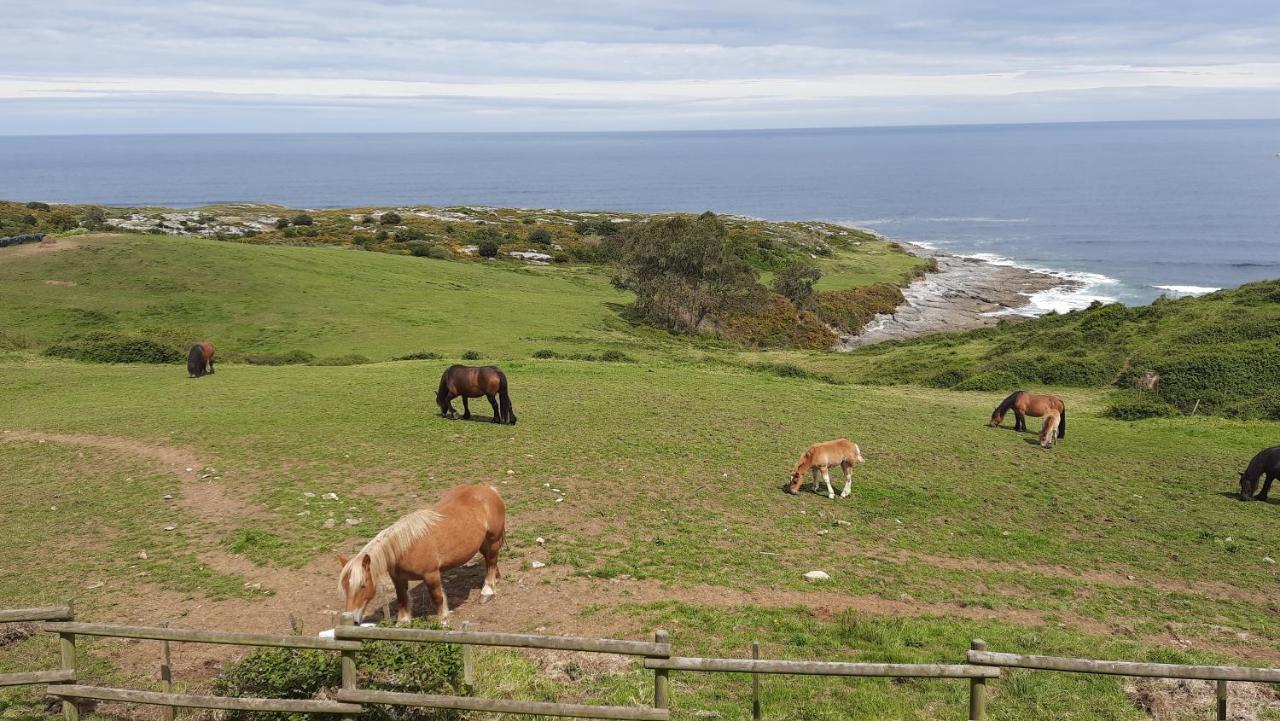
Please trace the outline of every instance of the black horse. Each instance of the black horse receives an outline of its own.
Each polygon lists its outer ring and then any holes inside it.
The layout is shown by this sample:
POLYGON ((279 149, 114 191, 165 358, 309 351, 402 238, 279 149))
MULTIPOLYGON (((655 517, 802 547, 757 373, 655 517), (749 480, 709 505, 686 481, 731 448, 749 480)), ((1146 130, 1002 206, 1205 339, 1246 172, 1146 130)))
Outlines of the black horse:
POLYGON ((1242 501, 1256 500, 1266 501, 1273 481, 1280 476, 1280 445, 1261 450, 1250 462, 1245 471, 1240 474, 1240 497, 1242 501), (1260 493, 1257 493, 1259 482, 1265 474, 1265 480, 1260 493))
POLYGON ((506 376, 499 368, 492 366, 476 367, 460 365, 452 365, 444 372, 440 380, 436 401, 444 418, 457 417, 451 401, 456 397, 462 397, 464 412, 462 419, 466 420, 471 417, 467 398, 486 396, 493 408, 493 423, 508 423, 515 426, 517 420, 512 408, 506 376))

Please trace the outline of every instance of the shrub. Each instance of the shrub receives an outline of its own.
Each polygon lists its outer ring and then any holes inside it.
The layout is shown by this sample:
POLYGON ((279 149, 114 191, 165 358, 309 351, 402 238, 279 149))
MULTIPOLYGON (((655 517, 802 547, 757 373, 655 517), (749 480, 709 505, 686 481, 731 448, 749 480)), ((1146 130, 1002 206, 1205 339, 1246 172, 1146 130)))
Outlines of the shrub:
POLYGON ((182 351, 175 347, 152 339, 105 332, 97 332, 71 338, 53 345, 44 351, 43 355, 99 363, 143 363, 158 364, 177 363, 186 358, 182 351))
POLYGON ((393 358, 392 360, 397 361, 422 360, 433 360, 438 359, 442 356, 436 353, 428 351, 420 351, 393 358))
POLYGON ((599 360, 605 362, 617 362, 632 363, 636 361, 633 358, 617 350, 609 350, 599 354, 599 360))
POLYGON ((106 227, 106 215, 104 209, 100 207, 93 206, 86 209, 80 219, 80 225, 90 230, 100 230, 106 227))
POLYGON ((245 363, 254 365, 277 366, 283 365, 304 364, 309 363, 315 360, 315 356, 302 350, 294 350, 284 354, 271 354, 267 353, 247 354, 239 358, 245 363))
POLYGON ((461 354, 461 358, 465 360, 477 360, 482 357, 480 353, 476 351, 472 350, 468 350, 461 354))
MULTIPOLYGON (((293 649, 264 649, 227 664, 213 685, 214 694, 225 696, 299 699, 332 696, 341 682, 340 656, 331 652, 293 649)), ((359 664, 364 676, 360 686, 370 689, 444 695, 467 695, 468 691, 462 679, 462 661, 459 646, 452 644, 415 644, 365 640, 359 664)), ((449 710, 368 705, 362 717, 379 721, 454 721, 463 717, 460 712, 449 710)), ((228 711, 223 718, 229 721, 321 721, 332 716, 267 712, 228 711)), ((440 629, 441 625, 433 621, 412 622, 411 628, 440 629)))
POLYGON ((399 225, 402 221, 401 216, 394 212, 387 212, 382 214, 380 221, 382 225, 399 225))
POLYGON ((757 284, 752 292, 717 311, 710 317, 710 323, 720 336, 747 346, 757 348, 782 347, 814 349, 828 349, 835 342, 835 338, 824 324, 812 313, 806 310, 798 310, 789 301, 757 284))
POLYGON ((550 244, 552 239, 550 234, 545 228, 537 228, 530 231, 527 236, 527 242, 545 245, 550 244))
MULTIPOLYGON (((433 246, 429 243, 421 240, 416 240, 405 244, 412 255, 416 257, 428 257, 433 246)), ((396 237, 399 238, 399 233, 396 237)))
POLYGON ((27 202, 25 207, 32 210, 48 211, 52 208, 48 203, 36 201, 27 202))
POLYGON ((1082 387, 1104 386, 1115 374, 1115 369, 1095 360, 1078 356, 1076 357, 1056 358, 1040 363, 1034 367, 1034 372, 1040 382, 1051 385, 1082 387))
POLYGON ((422 241, 426 238, 426 233, 420 229, 407 227, 396 230, 395 235, 396 242, 422 241))
POLYGON ((975 374, 956 384, 952 388, 959 391, 982 391, 986 392, 1003 391, 1011 392, 1024 382, 1021 378, 1009 371, 988 371, 975 374))
POLYGON ((1179 411, 1175 406, 1150 396, 1124 394, 1115 396, 1103 412, 1104 416, 1115 419, 1131 421, 1149 418, 1168 417, 1177 415, 1179 411))
POLYGON ((950 388, 962 382, 965 378, 965 372, 957 368, 951 368, 940 372, 932 376, 926 380, 925 384, 932 387, 939 388, 950 388))
POLYGON ((281 230, 285 229, 289 227, 290 223, 289 219, 285 218, 278 218, 275 222, 275 227, 281 230))
POLYGON ((490 238, 486 238, 478 241, 478 253, 481 257, 492 258, 497 256, 499 249, 499 243, 495 240, 490 238))
POLYGON ((290 219, 291 224, 295 226, 309 226, 314 224, 314 219, 309 214, 301 213, 294 216, 290 219))
POLYGON ((775 275, 772 282, 773 290, 788 299, 798 308, 811 308, 815 300, 814 285, 821 277, 821 271, 813 264, 800 260, 793 260, 775 275))
POLYGON ((897 287, 885 284, 876 284, 871 286, 819 293, 817 297, 815 311, 819 318, 825 322, 848 334, 858 334, 876 315, 893 313, 897 306, 905 302, 905 298, 897 287))
POLYGON ((367 364, 372 362, 372 360, 362 355, 356 354, 349 354, 347 355, 323 358, 312 362, 311 365, 320 366, 347 366, 367 364))
POLYGON ((762 362, 749 364, 748 368, 753 371, 766 373, 784 378, 795 378, 819 381, 834 385, 840 385, 840 382, 828 374, 812 372, 790 363, 775 363, 762 362))
POLYGON ((559 354, 554 351, 547 349, 542 349, 535 351, 531 356, 536 359, 554 359, 560 357, 559 354))

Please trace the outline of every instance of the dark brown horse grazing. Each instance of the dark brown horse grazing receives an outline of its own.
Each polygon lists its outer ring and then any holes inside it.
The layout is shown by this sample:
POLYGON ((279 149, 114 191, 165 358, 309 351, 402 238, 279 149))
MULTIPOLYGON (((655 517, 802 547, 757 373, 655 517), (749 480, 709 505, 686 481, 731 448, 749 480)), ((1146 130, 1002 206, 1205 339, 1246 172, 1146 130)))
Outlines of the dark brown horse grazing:
POLYGON ((467 420, 471 417, 468 398, 486 396, 493 408, 493 422, 515 425, 517 420, 512 408, 506 376, 499 368, 492 366, 476 367, 460 365, 452 365, 444 372, 440 380, 436 401, 444 418, 456 418, 456 413, 452 405, 452 399, 461 396, 464 408, 462 419, 467 420))
POLYGON ((1273 480, 1280 477, 1280 445, 1261 450, 1250 462, 1245 471, 1240 474, 1240 497, 1242 501, 1256 500, 1266 502, 1273 480), (1259 484, 1265 475, 1265 481, 1259 493, 1259 484))
POLYGON ((215 352, 212 344, 206 340, 191 346, 188 357, 188 365, 189 377, 198 378, 207 374, 211 375, 215 373, 213 362, 215 352))
POLYGON ((1045 448, 1052 447, 1055 434, 1057 438, 1065 438, 1066 428, 1066 411, 1064 402, 1055 396, 1044 394, 1034 394, 1021 390, 1015 392, 1002 401, 992 414, 989 425, 993 427, 999 426, 1010 409, 1015 413, 1015 431, 1027 431, 1025 416, 1044 417, 1044 421, 1040 435, 1040 445, 1045 448))

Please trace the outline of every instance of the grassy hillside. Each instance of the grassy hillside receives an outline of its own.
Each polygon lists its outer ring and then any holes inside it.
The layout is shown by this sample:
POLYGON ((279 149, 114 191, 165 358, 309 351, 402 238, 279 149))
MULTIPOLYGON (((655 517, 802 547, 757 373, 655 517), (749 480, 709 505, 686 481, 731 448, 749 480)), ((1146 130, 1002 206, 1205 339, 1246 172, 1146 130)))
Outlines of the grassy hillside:
MULTIPOLYGON (((626 300, 592 269, 447 262, 400 255, 134 235, 80 239, 80 248, 0 258, 0 493, 17 512, 0 513, 0 607, 52 602, 73 594, 84 619, 282 632, 296 616, 310 633, 333 623, 335 552, 350 550, 391 520, 461 482, 494 482, 508 499, 510 532, 496 601, 478 605, 476 568, 451 573, 451 606, 482 629, 641 637, 664 626, 682 653, 745 655, 752 638, 776 657, 958 662, 971 637, 984 636, 994 650, 1171 661, 1279 663, 1280 621, 1273 609, 1280 538, 1275 504, 1236 502, 1235 475, 1258 448, 1276 443, 1274 422, 1195 416, 1126 423, 1104 417, 1106 390, 1060 387, 1072 409, 1071 432, 1051 453, 1038 449, 1031 435, 984 427, 999 392, 960 392, 926 386, 951 365, 975 376, 1002 342, 1018 353, 1131 368, 1197 351, 1190 335, 1272 316, 1271 285, 1143 310, 1102 309, 969 335, 893 345, 853 354, 742 351, 725 344, 679 338, 625 325, 613 306, 626 300), (47 344, 91 331, 213 337, 230 355, 303 350, 318 356, 357 354, 379 361, 426 349, 442 358, 338 367, 224 364, 215 376, 189 381, 182 364, 90 364, 43 357, 47 344), (440 370, 472 348, 506 369, 520 423, 515 427, 439 419, 432 398, 440 370), (809 443, 843 435, 858 441, 866 457, 848 500, 782 493, 787 468, 809 443), (564 354, 621 350, 636 363, 532 357, 542 347, 564 354), (799 367, 854 381, 895 381, 896 385, 836 385, 799 367), (832 575, 823 585, 807 584, 801 574, 818 568, 832 575), (1060 333, 1060 346, 1039 346, 1049 327, 1060 333)), ((766 714, 781 719, 958 718, 963 712, 963 683, 765 680, 766 714)), ((1143 719, 1120 679, 1016 674, 993 685, 993 718, 1143 719)), ((486 652, 480 659, 483 695, 631 703, 646 696, 644 673, 632 667, 554 677, 533 656, 486 652)), ((682 674, 674 679, 675 718, 746 718, 746 679, 682 674)), ((110 679, 145 687, 154 676, 153 649, 89 642, 88 683, 110 679)), ((57 651, 40 636, 0 649, 0 671, 39 667, 57 651)), ((192 689, 204 689, 217 658, 179 655, 177 673, 192 689)), ((38 714, 39 694, 5 691, 6 713, 38 714)), ((1248 357, 1249 341, 1228 337, 1223 358, 1248 357)))
POLYGON ((1117 389, 1114 401, 1117 414, 1155 415, 1193 411, 1247 418, 1280 419, 1280 281, 1265 281, 1197 298, 1165 300, 1141 308, 1114 304, 962 333, 936 335, 867 347, 843 356, 791 354, 787 357, 806 367, 848 382, 884 385, 907 384, 962 390, 1001 392, 1023 387, 1051 386, 1117 389), (1159 392, 1138 395, 1133 383, 1149 370, 1160 374, 1159 392))

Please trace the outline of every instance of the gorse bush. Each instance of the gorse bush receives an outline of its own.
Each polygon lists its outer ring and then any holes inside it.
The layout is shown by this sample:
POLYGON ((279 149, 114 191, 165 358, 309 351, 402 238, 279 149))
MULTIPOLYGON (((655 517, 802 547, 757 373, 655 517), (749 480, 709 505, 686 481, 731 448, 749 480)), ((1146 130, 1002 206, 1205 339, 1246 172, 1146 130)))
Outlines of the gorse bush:
POLYGON ((94 332, 65 340, 51 346, 43 352, 46 356, 100 363, 145 363, 156 364, 177 363, 185 359, 183 351, 176 346, 148 338, 105 332, 94 332))
POLYGON ((366 356, 358 354, 347 354, 347 355, 323 358, 311 362, 311 365, 320 366, 348 366, 368 364, 374 362, 366 356))
MULTIPOLYGON (((316 650, 264 649, 228 664, 213 685, 214 694, 225 696, 295 699, 331 698, 341 683, 340 657, 336 653, 316 650)), ((356 663, 362 675, 360 686, 368 689, 442 695, 468 695, 463 679, 461 649, 455 644, 421 644, 366 641, 356 663)), ((459 721, 463 714, 453 710, 365 705, 366 711, 360 718, 378 721, 459 721)), ((333 716, 271 712, 228 711, 222 718, 232 721, 327 721, 333 716)), ((437 622, 420 620, 412 623, 411 628, 441 629, 437 622)))
POLYGON ((436 353, 428 351, 420 351, 396 357, 392 359, 398 361, 421 360, 433 360, 438 359, 442 356, 436 353))
POLYGON ((874 319, 877 314, 893 313, 897 306, 905 302, 905 298, 897 287, 884 284, 877 284, 865 287, 819 293, 816 299, 816 313, 821 320, 848 334, 858 334, 867 323, 874 319))
POLYGON ((1120 420, 1126 420, 1130 421, 1150 418, 1167 417, 1178 415, 1179 411, 1176 407, 1153 396, 1125 394, 1117 394, 1103 411, 1104 416, 1120 420))
POLYGON ((282 354, 258 353, 235 356, 236 360, 253 365, 275 366, 312 363, 316 357, 307 351, 295 350, 282 354))
POLYGON ((477 360, 483 357, 478 351, 469 350, 465 351, 461 354, 461 358, 465 360, 477 360))

